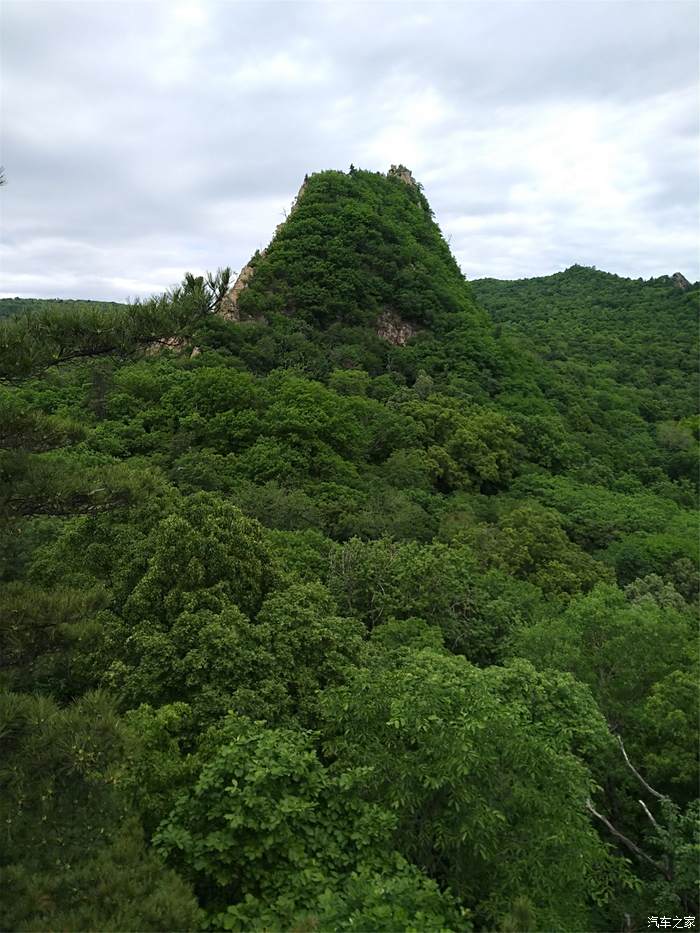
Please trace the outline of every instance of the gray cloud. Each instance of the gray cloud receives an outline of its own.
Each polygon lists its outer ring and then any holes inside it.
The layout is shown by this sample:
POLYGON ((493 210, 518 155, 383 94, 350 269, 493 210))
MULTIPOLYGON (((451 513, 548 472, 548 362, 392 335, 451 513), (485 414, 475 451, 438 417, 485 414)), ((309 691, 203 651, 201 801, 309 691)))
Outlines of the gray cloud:
POLYGON ((689 278, 700 278, 697 250, 697 6, 684 0, 659 2, 373 2, 136 3, 4 0, 2 14, 2 152, 9 182, 1 195, 0 294, 121 299, 160 290, 179 280, 184 272, 243 265, 253 251, 268 242, 306 172, 357 165, 379 171, 402 160, 423 183, 436 215, 467 277, 543 275, 580 261, 636 278, 682 270, 689 278))

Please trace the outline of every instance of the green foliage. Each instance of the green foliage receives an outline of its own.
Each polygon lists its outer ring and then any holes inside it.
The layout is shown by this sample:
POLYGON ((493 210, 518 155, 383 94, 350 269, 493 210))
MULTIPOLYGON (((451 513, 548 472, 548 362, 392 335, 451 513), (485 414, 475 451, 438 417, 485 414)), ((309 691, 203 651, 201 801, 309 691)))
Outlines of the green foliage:
POLYGON ((700 779, 700 770, 697 751, 697 715, 700 698, 700 677, 697 655, 688 667, 671 671, 653 685, 644 700, 640 717, 641 745, 644 750, 644 764, 650 780, 654 785, 668 788, 673 797, 684 802, 691 800, 696 794, 700 779))
POLYGON ((3 789, 0 807, 4 840, 0 862, 0 906, 4 926, 12 930, 73 929, 97 928, 116 931, 126 929, 161 930, 199 927, 200 913, 187 885, 147 848, 139 825, 119 787, 125 740, 124 731, 105 696, 90 694, 63 711, 49 699, 25 694, 0 693, 0 779, 3 789))
POLYGON ((256 612, 273 581, 268 552, 259 526, 244 517, 235 507, 211 495, 201 493, 185 500, 178 510, 161 521, 144 544, 140 562, 142 568, 129 593, 123 593, 125 616, 132 620, 160 618, 167 625, 183 611, 201 606, 225 605, 232 602, 246 613, 256 612))
POLYGON ((617 588, 601 585, 586 596, 571 602, 567 610, 558 619, 547 619, 514 635, 513 655, 532 659, 538 666, 570 671, 582 682, 590 686, 603 712, 613 728, 625 735, 633 734, 640 714, 639 707, 650 694, 653 686, 674 671, 685 667, 693 632, 690 617, 649 602, 630 603, 617 588))
POLYGON ((382 873, 363 868, 351 873, 340 890, 332 891, 326 889, 318 899, 315 915, 300 918, 295 927, 308 925, 311 929, 348 931, 360 929, 390 933, 398 929, 407 931, 440 930, 469 931, 472 927, 466 910, 459 908, 457 902, 415 867, 397 854, 382 873))
POLYGON ((125 306, 116 302, 102 302, 79 300, 53 299, 38 299, 14 297, 0 299, 0 318, 16 314, 37 311, 47 308, 68 307, 73 309, 94 308, 106 310, 116 310, 125 306))
POLYGON ((249 316, 291 313, 310 323, 330 324, 339 318, 352 325, 372 323, 387 308, 414 322, 428 324, 440 315, 464 311, 477 321, 481 318, 462 286, 460 273, 420 191, 394 178, 359 170, 350 176, 337 171, 314 174, 307 180, 294 209, 265 254, 254 259, 255 274, 240 300, 241 311, 249 316))
POLYGON ((359 618, 371 629, 392 618, 420 617, 441 627, 450 645, 456 647, 465 636, 471 609, 470 585, 474 559, 467 548, 451 549, 441 544, 421 546, 414 542, 399 544, 386 539, 366 543, 353 538, 333 555, 329 584, 341 607, 359 618))
POLYGON ((581 266, 575 266, 551 276, 509 282, 488 279, 472 282, 474 294, 504 331, 528 343, 560 377, 554 396, 574 427, 576 443, 613 470, 629 470, 648 483, 651 476, 650 466, 662 465, 672 479, 687 477, 693 484, 697 478, 696 456, 685 420, 697 414, 696 394, 698 286, 683 291, 667 276, 646 281, 632 280, 581 266))
POLYGON ((140 469, 117 462, 99 462, 97 458, 78 454, 72 451, 57 450, 38 455, 14 451, 0 451, 0 514, 12 520, 22 516, 47 515, 61 516, 82 513, 93 513, 110 508, 131 505, 148 496, 155 496, 159 494, 160 475, 146 467, 140 469))
POLYGON ((257 613, 275 580, 261 529, 232 506, 203 492, 186 500, 178 511, 163 519, 144 542, 112 610, 103 616, 104 641, 97 653, 96 664, 104 669, 103 682, 118 690, 127 706, 188 700, 196 701, 200 718, 224 714, 240 682, 246 685, 266 653, 260 631, 250 628, 249 617, 257 613))
POLYGON ((188 275, 183 284, 161 297, 123 307, 118 305, 92 302, 69 302, 36 308, 0 320, 0 379, 16 380, 71 360, 108 354, 125 356, 150 344, 163 342, 169 337, 186 335, 196 322, 216 307, 228 286, 231 271, 226 268, 207 280, 188 275))
POLYGON ((80 695, 92 683, 79 661, 84 648, 96 635, 94 618, 95 612, 105 606, 108 596, 100 586, 90 590, 59 588, 46 591, 16 580, 0 588, 0 656, 3 660, 0 681, 10 689, 48 688, 59 697, 80 695))
POLYGON ((384 175, 356 170, 313 174, 267 250, 254 256, 246 287, 227 297, 229 271, 194 278, 162 296, 128 306, 75 302, 0 301, 0 616, 0 812, 5 842, 0 857, 0 906, 7 929, 414 930, 641 930, 649 910, 695 913, 698 677, 695 632, 698 592, 697 460, 699 425, 693 390, 697 286, 681 290, 669 279, 634 282, 580 267, 544 279, 466 284, 419 187, 402 165, 384 175), (621 756, 616 732, 639 771, 621 756))
POLYGON ((575 593, 589 589, 597 582, 610 579, 610 575, 602 565, 570 542, 561 526, 557 513, 534 504, 525 504, 504 515, 497 527, 483 526, 475 533, 476 543, 486 565, 496 567, 534 584, 547 593, 575 593))
POLYGON ((641 487, 633 492, 625 492, 594 485, 579 483, 568 477, 537 475, 520 478, 512 487, 515 495, 531 497, 557 510, 562 517, 562 524, 568 536, 576 543, 588 550, 604 548, 628 534, 657 531, 669 525, 680 514, 680 510, 674 501, 645 491, 641 487))
POLYGON ((453 900, 391 851, 391 832, 396 818, 376 804, 365 802, 355 792, 362 769, 334 776, 320 762, 308 733, 266 728, 261 724, 231 717, 223 725, 219 738, 222 743, 212 760, 204 766, 190 794, 181 797, 155 836, 155 845, 190 877, 208 906, 212 924, 219 929, 243 930, 289 927, 301 917, 311 915, 350 929, 353 919, 376 914, 385 930, 405 918, 413 929, 425 917, 443 927, 458 914, 453 900), (401 893, 403 899, 390 904, 380 895, 387 885, 401 893), (369 898, 361 888, 362 881, 370 885, 369 898))
POLYGON ((700 802, 696 800, 684 811, 667 798, 660 802, 660 819, 649 834, 649 842, 659 853, 663 865, 668 866, 669 878, 658 877, 649 887, 648 894, 666 904, 675 912, 697 916, 700 908, 700 894, 697 868, 700 857, 700 802))
MULTIPOLYGON (((620 583, 629 583, 638 578, 656 574, 675 582, 675 572, 686 563, 693 563, 697 554, 697 532, 689 522, 687 527, 660 533, 651 533, 637 532, 629 535, 609 547, 605 554, 605 559, 614 566, 620 583)), ((694 592, 688 595, 697 596, 697 587, 694 592)))
MULTIPOLYGON (((427 650, 411 654, 394 665, 356 671, 347 687, 326 691, 321 703, 325 724, 324 748, 344 767, 365 768, 364 791, 368 798, 382 803, 398 816, 397 842, 400 852, 449 887, 482 921, 495 921, 519 891, 527 890, 535 906, 539 929, 552 929, 566 922, 585 926, 587 884, 603 851, 581 809, 588 782, 585 770, 566 748, 562 737, 555 739, 531 724, 541 710, 531 708, 527 686, 519 696, 511 680, 507 704, 498 697, 498 675, 472 667, 462 660, 427 650)), ((590 733, 593 725, 581 720, 578 729, 590 733)), ((575 684, 570 683, 568 702, 574 704, 575 684)), ((605 735, 603 722, 597 717, 597 729, 605 735)), ((589 716, 593 708, 588 700, 583 707, 589 716)))

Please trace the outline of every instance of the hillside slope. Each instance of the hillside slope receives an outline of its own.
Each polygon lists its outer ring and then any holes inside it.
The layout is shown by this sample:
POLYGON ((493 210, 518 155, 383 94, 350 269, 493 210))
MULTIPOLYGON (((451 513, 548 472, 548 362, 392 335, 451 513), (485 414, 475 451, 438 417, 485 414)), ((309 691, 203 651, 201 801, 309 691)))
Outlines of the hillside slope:
MULTIPOLYGON (((225 318, 247 324, 236 336, 236 352, 244 352, 252 342, 267 349, 267 359, 247 357, 247 366, 266 368, 297 363, 310 375, 326 378, 333 368, 359 367, 376 376, 391 370, 413 382, 422 368, 442 383, 483 398, 496 394, 513 372, 530 370, 533 362, 496 339, 489 317, 476 305, 419 186, 399 169, 386 175, 353 169, 348 173, 326 171, 307 177, 286 221, 279 226, 269 246, 246 266, 222 311, 225 318), (262 340, 260 327, 267 327, 262 340)), ((221 342, 231 346, 231 329, 221 328, 221 342)), ((212 331, 202 339, 217 342, 212 331)))
POLYGON ((588 367, 592 387, 604 392, 606 383, 629 388, 640 394, 640 409, 653 420, 684 418, 695 413, 697 406, 697 364, 700 285, 688 283, 683 277, 668 276, 647 280, 634 280, 582 266, 573 266, 564 272, 545 277, 513 281, 486 279, 470 282, 474 295, 489 312, 495 322, 526 341, 545 359, 570 379, 580 376, 581 363, 588 367))
POLYGON ((13 297, 15 298, 0 298, 0 319, 13 315, 40 311, 53 308, 72 310, 88 310, 97 309, 106 311, 110 310, 125 309, 126 305, 122 303, 74 299, 42 299, 13 297))
MULTIPOLYGON (((525 332, 527 309, 514 301, 496 322, 479 306, 442 239, 421 189, 402 166, 388 174, 324 172, 308 178, 289 218, 231 288, 228 269, 123 309, 59 308, 0 321, 0 817, 6 844, 0 848, 0 917, 6 929, 272 930, 606 930, 644 927, 650 906, 683 916, 696 915, 698 531, 694 464, 697 425, 686 409, 685 340, 670 324, 686 313, 659 289, 639 311, 646 329, 663 316, 665 343, 645 358, 662 389, 638 387, 624 369, 624 349, 588 343, 588 287, 573 288, 579 335, 555 357, 525 332)), ((552 328, 566 337, 564 305, 552 328)))
POLYGON ((305 321, 326 327, 336 323, 376 326, 382 314, 396 314, 416 326, 432 325, 449 314, 466 313, 483 325, 482 316, 463 287, 463 277, 432 216, 428 203, 416 182, 403 180, 401 176, 354 170, 350 173, 321 172, 306 179, 287 220, 281 224, 269 248, 252 262, 255 273, 240 300, 241 310, 252 315, 279 312, 298 316, 305 321))

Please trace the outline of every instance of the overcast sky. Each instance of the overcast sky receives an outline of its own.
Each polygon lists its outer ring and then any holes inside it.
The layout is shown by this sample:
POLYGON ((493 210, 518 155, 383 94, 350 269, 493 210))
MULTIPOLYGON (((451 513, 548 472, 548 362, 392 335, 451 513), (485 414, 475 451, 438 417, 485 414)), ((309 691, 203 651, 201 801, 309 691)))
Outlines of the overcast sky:
POLYGON ((1 0, 1 153, 9 183, 0 192, 0 295, 118 299, 155 293, 179 281, 183 274, 229 265, 238 271, 256 249, 266 245, 307 172, 355 166, 384 171, 393 163, 406 163, 420 182, 467 277, 515 278, 557 272, 576 262, 635 277, 680 272, 698 280, 698 6, 693 0, 546 2, 227 2, 83 2, 1 0))

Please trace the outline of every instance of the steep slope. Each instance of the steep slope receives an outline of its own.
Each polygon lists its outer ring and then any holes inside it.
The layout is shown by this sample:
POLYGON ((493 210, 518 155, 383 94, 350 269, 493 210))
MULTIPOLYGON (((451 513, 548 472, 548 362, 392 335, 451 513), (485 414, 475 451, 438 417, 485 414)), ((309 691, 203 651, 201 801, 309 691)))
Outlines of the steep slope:
POLYGON ((308 177, 287 220, 279 228, 269 248, 251 263, 254 273, 239 300, 241 312, 252 317, 280 313, 297 316, 302 320, 324 328, 336 323, 377 327, 383 315, 397 315, 416 327, 433 325, 447 314, 466 313, 483 325, 483 318, 467 294, 462 275, 441 234, 420 187, 396 173, 383 174, 354 170, 347 174, 331 170, 308 177))
POLYGON ((384 174, 351 169, 349 173, 325 171, 306 178, 286 221, 278 227, 271 244, 246 265, 221 308, 223 319, 247 325, 235 332, 213 321, 197 341, 242 355, 248 367, 261 372, 296 363, 312 376, 326 380, 334 369, 361 368, 375 376, 391 372, 412 385, 422 370, 444 391, 486 400, 526 382, 529 393, 549 409, 537 380, 549 378, 535 358, 507 339, 497 339, 492 322, 476 302, 434 219, 421 187, 402 165, 384 174))

